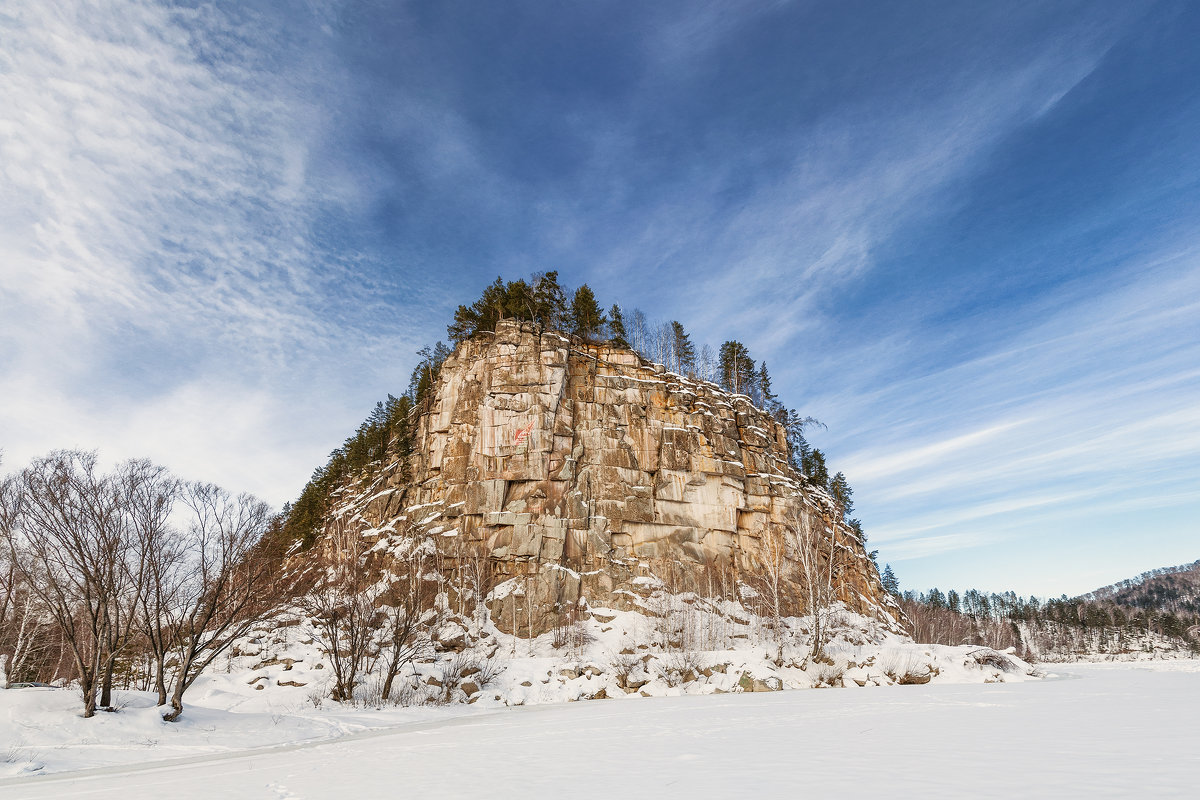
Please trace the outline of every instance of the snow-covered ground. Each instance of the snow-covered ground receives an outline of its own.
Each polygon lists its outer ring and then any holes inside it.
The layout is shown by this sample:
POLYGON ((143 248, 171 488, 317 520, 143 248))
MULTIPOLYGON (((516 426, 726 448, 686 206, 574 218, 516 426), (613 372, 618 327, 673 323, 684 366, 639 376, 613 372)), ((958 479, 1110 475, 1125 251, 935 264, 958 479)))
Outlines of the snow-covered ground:
MULTIPOLYGON (((945 684, 645 698, 492 709, 476 706, 372 712, 304 711, 284 720, 263 712, 195 711, 187 728, 172 734, 144 708, 85 722, 56 705, 73 699, 73 692, 0 691, 0 720, 6 726, 60 721, 63 740, 94 724, 95 746, 102 746, 105 725, 123 716, 119 725, 145 724, 147 742, 140 746, 125 745, 95 761, 122 762, 122 766, 0 780, 0 797, 10 800, 29 798, 364 798, 404 796, 571 797, 1015 797, 1195 797, 1200 789, 1200 661, 1060 665, 1048 680, 992 684, 945 684), (146 759, 188 751, 170 751, 173 736, 209 752, 156 763, 146 759), (337 740, 282 744, 337 733, 337 740)), ((45 733, 47 753, 54 749, 52 729, 45 733)))

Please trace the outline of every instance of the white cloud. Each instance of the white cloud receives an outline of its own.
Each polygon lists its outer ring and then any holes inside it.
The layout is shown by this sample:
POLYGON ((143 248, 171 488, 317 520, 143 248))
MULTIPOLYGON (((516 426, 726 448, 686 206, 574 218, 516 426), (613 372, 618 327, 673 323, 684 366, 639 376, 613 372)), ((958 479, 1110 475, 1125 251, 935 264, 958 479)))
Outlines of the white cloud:
MULTIPOLYGON (((353 270, 353 254, 326 254, 311 229, 316 210, 327 198, 307 180, 311 107, 292 98, 282 77, 264 69, 262 51, 273 33, 264 21, 241 9, 171 7, 133 0, 99 4, 16 0, 0 18, 5 63, 0 73, 0 440, 8 468, 57 446, 99 447, 112 457, 154 455, 178 469, 240 489, 252 488, 278 503, 293 495, 319 460, 366 412, 380 374, 396 369, 370 361, 369 349, 394 349, 393 361, 406 359, 412 347, 391 321, 368 332, 380 312, 369 303, 373 286, 353 270), (341 325, 350 314, 361 314, 353 325, 341 325), (338 392, 352 374, 356 385, 338 392)), ((307 80, 337 80, 324 72, 307 80)))

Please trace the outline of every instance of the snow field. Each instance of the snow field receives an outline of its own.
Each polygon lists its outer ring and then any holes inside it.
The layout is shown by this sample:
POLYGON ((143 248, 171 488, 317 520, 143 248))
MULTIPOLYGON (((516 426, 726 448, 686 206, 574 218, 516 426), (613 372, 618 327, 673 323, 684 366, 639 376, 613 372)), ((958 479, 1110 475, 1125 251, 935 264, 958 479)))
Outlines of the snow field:
MULTIPOLYGON (((323 798, 416 796, 521 798, 568 795, 572 797, 1005 797, 1194 797, 1200 767, 1196 722, 1200 714, 1200 662, 1175 661, 1149 669, 1140 664, 1066 665, 1049 680, 998 684, 931 684, 862 691, 781 692, 656 698, 639 701, 556 704, 447 717, 383 730, 349 734, 335 741, 247 752, 214 753, 188 761, 0 781, 0 795, 7 800, 78 797, 101 798, 323 798)), ((260 715, 247 714, 246 738, 265 722, 260 715)))

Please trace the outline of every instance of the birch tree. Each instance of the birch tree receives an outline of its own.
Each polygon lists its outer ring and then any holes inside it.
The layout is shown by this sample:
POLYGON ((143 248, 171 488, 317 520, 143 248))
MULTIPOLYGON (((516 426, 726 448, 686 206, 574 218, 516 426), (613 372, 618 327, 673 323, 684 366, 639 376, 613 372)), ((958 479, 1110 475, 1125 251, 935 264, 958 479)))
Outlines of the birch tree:
POLYGON ((813 522, 812 515, 805 508, 802 496, 798 496, 787 514, 788 525, 796 539, 796 563, 807 607, 807 612, 812 618, 813 629, 810 639, 809 660, 818 660, 823 654, 828 614, 835 597, 832 575, 835 541, 835 535, 826 538, 813 522))

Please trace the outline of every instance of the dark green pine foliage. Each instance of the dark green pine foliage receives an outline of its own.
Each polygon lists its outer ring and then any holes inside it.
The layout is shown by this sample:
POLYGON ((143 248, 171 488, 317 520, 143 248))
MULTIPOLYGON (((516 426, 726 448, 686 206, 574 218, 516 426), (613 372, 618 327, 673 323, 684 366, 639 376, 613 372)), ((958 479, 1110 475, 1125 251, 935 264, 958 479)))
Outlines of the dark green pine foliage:
POLYGON ((616 347, 627 349, 630 348, 621 310, 618 304, 613 304, 609 311, 609 319, 608 323, 609 337, 612 344, 616 347))
POLYGON ((807 477, 811 484, 822 487, 826 487, 829 482, 829 476, 823 452, 818 449, 812 449, 809 454, 807 459, 802 463, 802 471, 807 477))
POLYGON ((565 289, 559 284, 557 270, 534 275, 532 283, 533 289, 534 313, 532 319, 540 325, 543 330, 566 331, 568 324, 568 312, 565 289))
POLYGON ((810 416, 802 417, 796 410, 788 410, 786 414, 785 426, 789 448, 789 461, 793 469, 806 475, 806 464, 812 453, 812 449, 805 436, 805 432, 809 427, 816 426, 824 427, 822 423, 810 416))
POLYGON ((719 376, 721 385, 728 390, 735 393, 749 395, 754 389, 757 377, 754 362, 747 347, 734 339, 722 344, 719 353, 719 376))
POLYGON ((849 485, 843 473, 839 471, 828 480, 827 488, 830 494, 841 510, 843 516, 849 515, 853 510, 854 507, 852 499, 853 491, 849 485))
POLYGON ((455 312, 454 319, 447 329, 448 336, 453 342, 458 343, 482 331, 494 331, 497 321, 503 317, 508 295, 507 288, 502 278, 498 277, 495 281, 485 289, 482 296, 470 306, 460 305, 455 312))
POLYGON ((680 374, 691 376, 695 374, 696 366, 696 351, 683 325, 677 321, 670 322, 673 348, 677 367, 680 374))
POLYGON ((886 564, 882 576, 882 584, 885 591, 894 596, 900 596, 900 591, 897 578, 890 564, 886 564))
POLYGON ((347 481, 380 466, 389 455, 400 458, 404 469, 412 449, 413 400, 408 395, 397 398, 390 394, 386 401, 378 403, 354 434, 332 452, 326 464, 315 471, 296 501, 287 508, 280 534, 286 542, 300 542, 305 549, 313 544, 329 508, 329 499, 332 492, 347 481))
POLYGON ((946 601, 948 609, 953 612, 958 613, 960 612, 960 599, 959 595, 955 590, 951 589, 946 593, 946 601))
POLYGON ((788 421, 788 411, 779 400, 777 395, 773 393, 770 376, 765 360, 760 365, 757 377, 757 384, 760 406, 775 418, 777 422, 786 426, 788 421))
POLYGON ((572 333, 586 340, 593 340, 606 324, 607 320, 590 287, 584 284, 574 294, 570 312, 572 333))
POLYGON ((485 289, 481 297, 470 306, 460 305, 456 310, 453 321, 447 328, 449 338, 456 344, 481 332, 494 331, 499 320, 510 319, 534 321, 544 329, 563 330, 566 320, 565 295, 557 280, 556 271, 535 275, 532 283, 521 280, 505 282, 499 277, 485 289))

